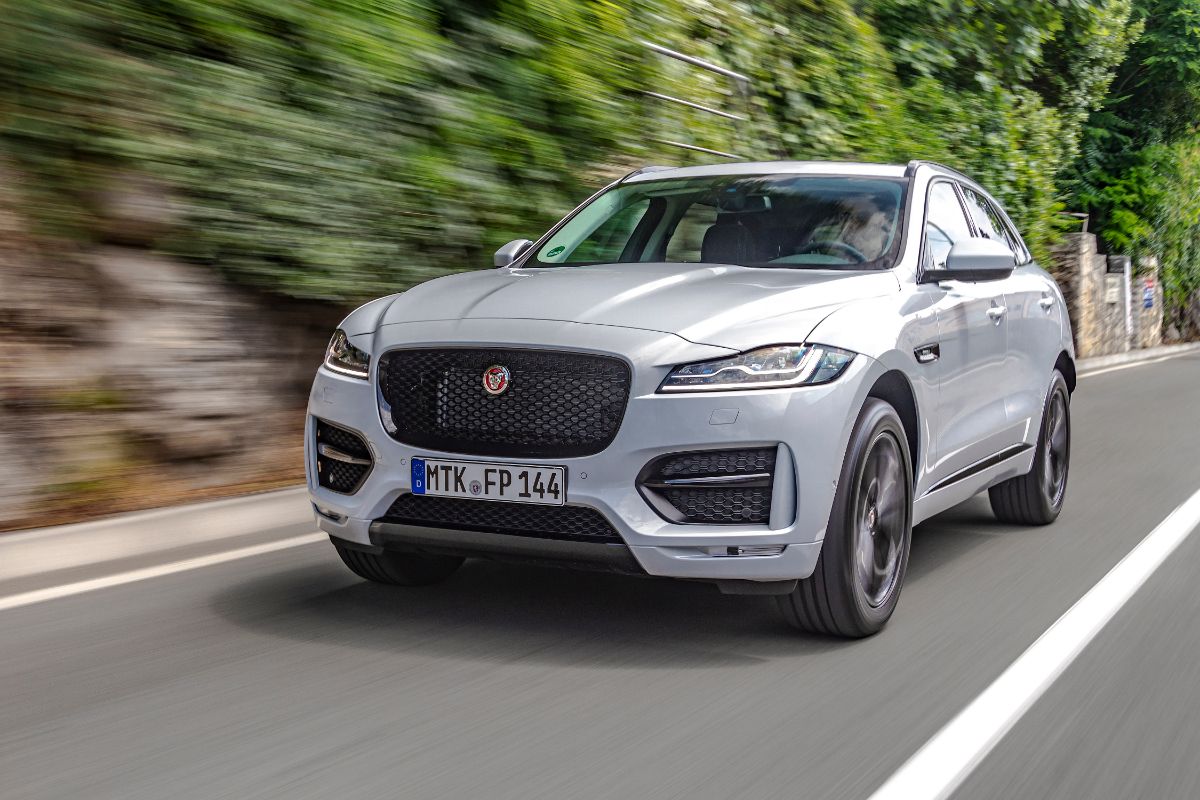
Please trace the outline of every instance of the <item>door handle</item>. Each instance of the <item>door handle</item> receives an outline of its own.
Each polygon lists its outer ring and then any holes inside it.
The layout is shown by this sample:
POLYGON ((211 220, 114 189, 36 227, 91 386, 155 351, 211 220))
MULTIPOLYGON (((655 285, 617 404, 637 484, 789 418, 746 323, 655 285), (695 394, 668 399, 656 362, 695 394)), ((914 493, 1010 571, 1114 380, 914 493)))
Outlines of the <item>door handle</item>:
POLYGON ((1048 312, 1053 307, 1055 303, 1055 299, 1051 296, 1045 296, 1039 300, 1040 307, 1048 312))
POLYGON ((1007 306, 997 305, 987 309, 986 314, 992 321, 998 324, 1004 317, 1007 312, 1007 306))
POLYGON ((940 356, 940 344, 933 343, 919 347, 914 350, 915 357, 918 363, 925 364, 935 362, 940 356))

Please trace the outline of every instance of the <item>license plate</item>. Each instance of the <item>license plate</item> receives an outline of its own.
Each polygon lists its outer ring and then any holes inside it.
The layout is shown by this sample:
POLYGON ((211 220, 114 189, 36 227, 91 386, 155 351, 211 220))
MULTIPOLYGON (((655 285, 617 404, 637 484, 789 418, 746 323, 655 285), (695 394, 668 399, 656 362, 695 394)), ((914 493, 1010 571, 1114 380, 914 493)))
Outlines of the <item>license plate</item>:
POLYGON ((412 494, 422 495, 554 505, 565 505, 565 467, 553 467, 412 458, 412 494))

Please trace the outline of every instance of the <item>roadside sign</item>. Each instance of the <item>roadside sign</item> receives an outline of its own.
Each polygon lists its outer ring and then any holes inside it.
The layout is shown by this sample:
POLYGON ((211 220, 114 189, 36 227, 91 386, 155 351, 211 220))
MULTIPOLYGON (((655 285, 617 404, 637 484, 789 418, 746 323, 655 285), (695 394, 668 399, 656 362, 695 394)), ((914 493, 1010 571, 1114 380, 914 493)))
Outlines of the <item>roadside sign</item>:
POLYGON ((1121 296, 1121 276, 1118 274, 1110 274, 1105 276, 1105 303, 1110 304, 1116 304, 1120 302, 1121 296))

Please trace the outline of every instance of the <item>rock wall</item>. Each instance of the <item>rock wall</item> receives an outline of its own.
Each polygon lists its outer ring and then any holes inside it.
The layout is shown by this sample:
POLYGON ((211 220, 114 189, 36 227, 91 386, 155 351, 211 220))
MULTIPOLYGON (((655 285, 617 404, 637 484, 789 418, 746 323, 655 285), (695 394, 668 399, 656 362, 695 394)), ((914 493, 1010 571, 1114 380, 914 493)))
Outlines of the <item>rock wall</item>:
POLYGON ((1063 291, 1070 311, 1077 356, 1083 358, 1119 353, 1134 348, 1152 347, 1163 343, 1163 294, 1156 261, 1143 259, 1132 277, 1127 280, 1126 271, 1132 268, 1128 258, 1098 254, 1096 237, 1086 232, 1066 235, 1062 244, 1056 251, 1051 270, 1063 291), (1132 333, 1127 325, 1127 293, 1132 320, 1132 333))
POLYGON ((13 213, 0 214, 0 331, 5 341, 0 364, 0 529, 58 522, 201 497, 255 490, 296 482, 302 475, 302 423, 307 390, 329 335, 345 310, 313 304, 294 303, 227 285, 213 270, 168 261, 134 242, 113 237, 109 246, 75 247, 34 237, 13 213))

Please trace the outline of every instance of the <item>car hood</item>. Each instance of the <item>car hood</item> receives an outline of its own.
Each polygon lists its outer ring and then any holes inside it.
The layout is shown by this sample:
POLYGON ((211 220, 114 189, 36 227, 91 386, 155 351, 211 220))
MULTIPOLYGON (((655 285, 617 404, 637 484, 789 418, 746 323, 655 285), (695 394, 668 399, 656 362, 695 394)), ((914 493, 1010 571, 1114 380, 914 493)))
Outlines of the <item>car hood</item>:
POLYGON ((380 319, 380 325, 454 319, 542 319, 639 329, 675 334, 691 342, 740 349, 786 341, 802 341, 818 322, 838 307, 850 301, 898 291, 899 285, 891 272, 855 272, 669 263, 633 263, 579 267, 486 270, 452 275, 422 284, 394 298, 380 319))

